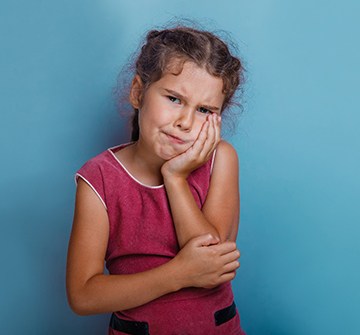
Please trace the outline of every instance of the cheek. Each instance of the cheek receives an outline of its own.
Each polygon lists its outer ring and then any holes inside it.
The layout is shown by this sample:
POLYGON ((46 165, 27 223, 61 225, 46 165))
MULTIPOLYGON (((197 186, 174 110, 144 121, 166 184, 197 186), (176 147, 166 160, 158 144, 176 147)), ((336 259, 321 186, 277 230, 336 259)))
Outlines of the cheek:
POLYGON ((159 123, 159 119, 157 115, 152 115, 155 113, 150 113, 147 111, 141 111, 139 115, 139 124, 140 130, 146 131, 150 131, 155 128, 158 124, 159 123))

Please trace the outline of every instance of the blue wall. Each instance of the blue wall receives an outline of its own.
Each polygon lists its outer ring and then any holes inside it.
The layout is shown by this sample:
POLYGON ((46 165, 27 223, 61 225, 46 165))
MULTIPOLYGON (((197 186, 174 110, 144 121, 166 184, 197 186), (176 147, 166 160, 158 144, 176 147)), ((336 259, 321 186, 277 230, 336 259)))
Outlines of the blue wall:
POLYGON ((229 31, 238 42, 248 70, 245 111, 239 123, 237 134, 228 138, 237 148, 241 162, 241 223, 238 240, 242 255, 242 266, 234 283, 234 289, 243 324, 249 335, 359 334, 360 289, 359 255, 360 219, 358 204, 360 200, 359 71, 360 48, 358 42, 360 30, 358 22, 359 1, 256 1, 176 1, 76 1, 4 0, 0 10, 0 99, 1 191, 0 196, 1 234, 0 321, 2 334, 102 334, 107 325, 109 316, 78 317, 69 310, 65 294, 65 269, 67 244, 71 227, 74 193, 73 173, 90 157, 128 138, 128 126, 116 113, 111 92, 122 64, 137 45, 145 30, 155 25, 161 25, 175 15, 188 16, 208 25, 229 31))

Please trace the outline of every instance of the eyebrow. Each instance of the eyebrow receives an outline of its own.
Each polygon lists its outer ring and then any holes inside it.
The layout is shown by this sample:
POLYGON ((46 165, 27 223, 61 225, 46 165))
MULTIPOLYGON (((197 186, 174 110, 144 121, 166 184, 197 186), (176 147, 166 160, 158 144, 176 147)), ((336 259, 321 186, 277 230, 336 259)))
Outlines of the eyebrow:
MULTIPOLYGON (((178 98, 186 100, 186 97, 179 93, 175 91, 168 89, 164 88, 165 92, 166 91, 170 94, 177 96, 178 98)), ((203 107, 210 110, 219 111, 220 109, 219 107, 213 106, 202 104, 201 103, 201 107, 203 107)))

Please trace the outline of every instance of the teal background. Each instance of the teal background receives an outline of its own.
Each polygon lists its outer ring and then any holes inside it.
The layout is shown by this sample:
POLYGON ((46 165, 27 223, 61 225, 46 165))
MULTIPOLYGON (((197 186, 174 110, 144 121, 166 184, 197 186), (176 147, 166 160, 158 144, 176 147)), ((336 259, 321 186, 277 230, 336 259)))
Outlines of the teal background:
POLYGON ((75 188, 72 175, 88 159, 108 147, 127 140, 129 133, 126 121, 116 114, 112 93, 118 72, 147 29, 163 24, 174 16, 189 17, 208 27, 227 30, 238 43, 247 68, 246 104, 235 135, 227 138, 237 148, 241 162, 241 221, 238 244, 242 252, 241 267, 234 282, 234 290, 243 325, 248 335, 359 334, 360 290, 359 255, 360 220, 359 209, 360 171, 359 100, 360 75, 359 18, 360 6, 358 1, 305 0, 297 2, 281 0, 237 1, 111 1, 44 1, 4 0, 0 6, 0 142, 1 148, 0 206, 1 234, 0 321, 2 334, 105 334, 109 315, 79 317, 72 313, 67 304, 65 292, 65 269, 67 246, 71 226, 75 188))

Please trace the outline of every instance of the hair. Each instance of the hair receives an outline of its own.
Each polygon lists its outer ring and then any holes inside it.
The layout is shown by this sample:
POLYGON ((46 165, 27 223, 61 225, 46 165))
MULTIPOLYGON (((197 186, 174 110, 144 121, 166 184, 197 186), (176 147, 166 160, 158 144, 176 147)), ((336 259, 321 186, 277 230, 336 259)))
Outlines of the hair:
MULTIPOLYGON (((243 82, 243 76, 244 68, 239 58, 235 57, 230 53, 229 48, 223 41, 213 33, 185 26, 175 26, 177 27, 160 30, 152 30, 147 33, 145 40, 136 59, 134 71, 135 75, 139 75, 143 84, 143 93, 145 93, 147 88, 153 83, 161 79, 164 74, 175 61, 179 69, 178 75, 181 73, 183 66, 185 62, 192 62, 202 68, 206 69, 208 73, 223 80, 223 88, 224 100, 221 113, 233 103, 234 96, 239 87, 243 82)), ((136 141, 139 137, 138 114, 138 109, 134 108, 132 122, 132 129, 131 140, 136 141)))

